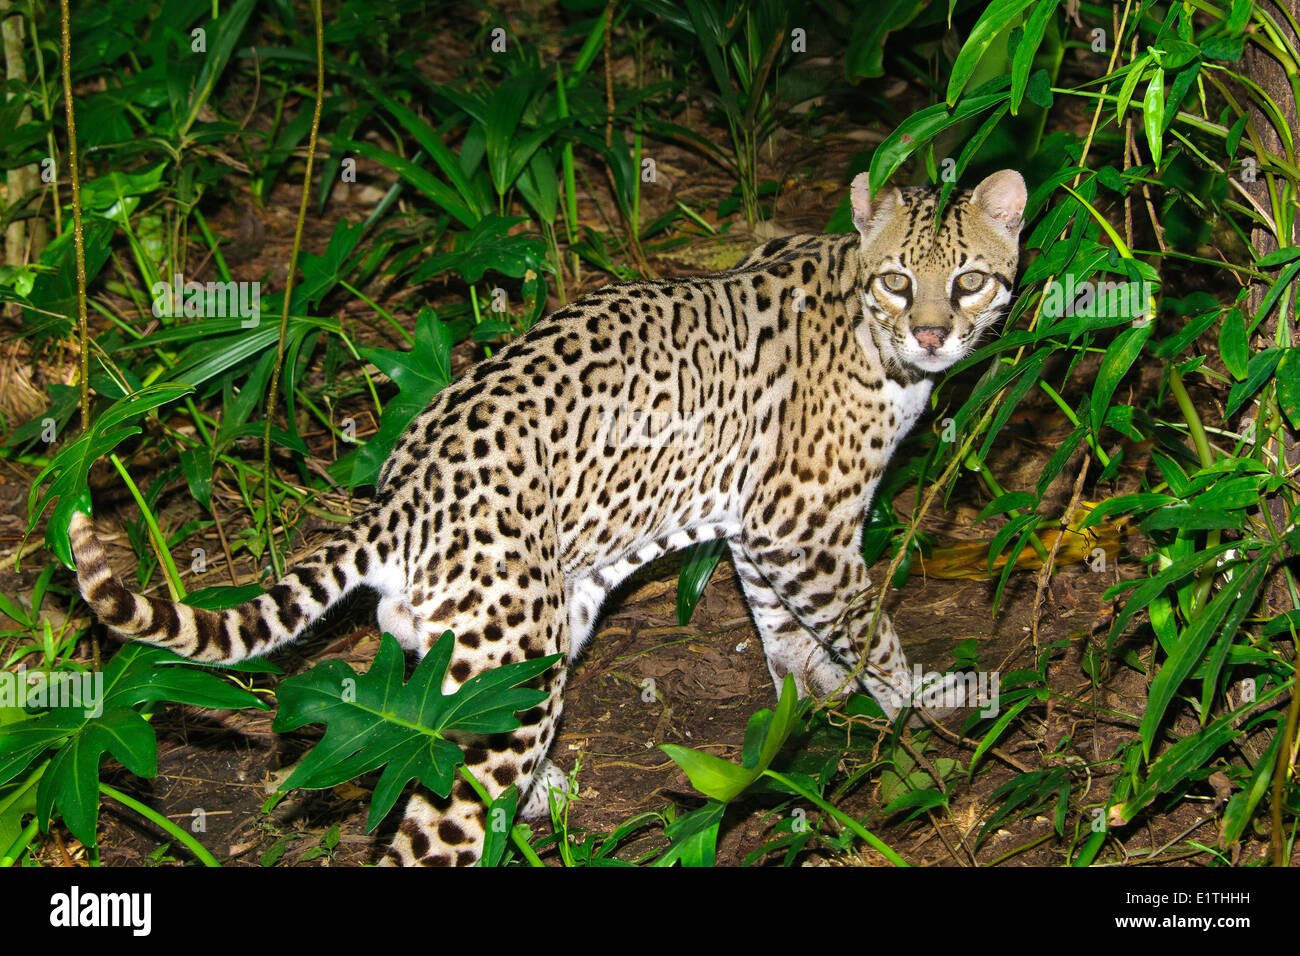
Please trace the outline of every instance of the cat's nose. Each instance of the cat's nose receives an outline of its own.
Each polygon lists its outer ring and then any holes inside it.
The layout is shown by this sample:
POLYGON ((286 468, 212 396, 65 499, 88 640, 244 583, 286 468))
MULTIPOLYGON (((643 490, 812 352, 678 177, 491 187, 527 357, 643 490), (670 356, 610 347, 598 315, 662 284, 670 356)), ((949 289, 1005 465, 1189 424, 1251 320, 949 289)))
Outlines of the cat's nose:
POLYGON ((950 330, 942 327, 930 326, 914 328, 912 332, 913 336, 920 345, 931 353, 944 344, 950 330))

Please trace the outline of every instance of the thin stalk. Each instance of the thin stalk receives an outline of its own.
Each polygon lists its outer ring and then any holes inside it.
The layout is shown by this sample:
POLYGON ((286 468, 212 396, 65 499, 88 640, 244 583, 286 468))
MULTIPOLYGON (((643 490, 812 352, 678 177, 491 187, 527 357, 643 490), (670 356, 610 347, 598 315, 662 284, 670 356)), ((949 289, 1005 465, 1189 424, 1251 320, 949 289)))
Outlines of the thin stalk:
MULTIPOLYGON (((517 827, 512 826, 511 831, 512 841, 532 867, 546 867, 517 827)), ((486 789, 468 769, 465 765, 461 764, 458 769, 462 777, 473 788, 486 807, 491 805, 492 799, 486 789)))
POLYGON ((863 827, 859 822, 841 811, 811 791, 804 788, 781 773, 768 769, 763 774, 781 783, 832 816, 840 823, 883 855, 894 865, 900 867, 907 867, 910 865, 890 847, 863 827))
MULTIPOLYGON (((995 497, 999 497, 1006 493, 1000 484, 993 476, 991 472, 984 463, 979 460, 972 450, 965 458, 966 467, 980 476, 995 497)), ((1048 559, 1048 551, 1036 532, 1032 532, 1029 540, 1040 559, 1046 563, 1048 559)), ((1025 513, 1023 508, 1013 508, 1009 512, 1018 517, 1025 513)))
POLYGON ((319 130, 324 95, 323 26, 320 0, 313 0, 312 7, 315 29, 317 78, 315 101, 304 174, 301 200, 287 275, 276 356, 267 398, 263 439, 263 515, 267 528, 267 540, 276 578, 284 575, 284 562, 277 548, 270 520, 272 497, 270 489, 271 461, 271 430, 284 357, 292 292, 304 225, 311 193, 311 177, 319 130))
POLYGON ((375 302, 345 280, 340 279, 339 284, 369 306, 392 326, 409 343, 414 344, 414 336, 409 332, 388 312, 382 308, 375 302))
POLYGON ((224 282, 232 281, 232 277, 223 256, 220 251, 219 244, 216 238, 210 230, 200 210, 195 206, 191 211, 211 252, 219 274, 224 282))
POLYGON ((149 529, 155 552, 166 576, 169 592, 173 601, 181 601, 185 596, 186 592, 181 582, 178 571, 152 512, 122 463, 115 453, 110 453, 110 459, 134 498, 149 529))
POLYGON ((204 846, 188 832, 158 812, 107 784, 101 782, 98 789, 101 793, 123 804, 157 825, 195 854, 204 865, 211 868, 219 868, 221 864, 204 846))
POLYGON ((88 376, 89 341, 86 298, 86 273, 84 239, 80 198, 79 162, 72 86, 70 75, 70 21, 69 0, 60 0, 60 13, 62 37, 61 62, 67 131, 69 170, 74 220, 74 239, 77 287, 78 331, 80 351, 79 362, 81 422, 83 433, 89 430, 91 422, 88 376))
MULTIPOLYGON (((1075 428, 1080 427, 1080 423, 1074 412, 1059 394, 1045 380, 1040 380, 1038 384, 1042 390, 1046 392, 1075 428)), ((1085 437, 1091 449, 1105 468, 1110 462, 1109 456, 1101 449, 1092 433, 1090 428, 1085 437)))
POLYGON ((34 817, 0 858, 0 868, 8 868, 13 866, 21 856, 35 836, 39 825, 39 818, 34 817))
MULTIPOLYGON (((565 223, 570 248, 576 244, 577 216, 577 202, 575 169, 573 143, 565 141, 561 149, 562 168, 565 196, 565 223)), ((560 118, 566 119, 570 117, 567 101, 566 85, 564 81, 561 66, 557 62, 556 67, 557 95, 557 113, 560 118)), ((577 253, 572 252, 572 273, 575 284, 580 282, 580 259, 577 253)))

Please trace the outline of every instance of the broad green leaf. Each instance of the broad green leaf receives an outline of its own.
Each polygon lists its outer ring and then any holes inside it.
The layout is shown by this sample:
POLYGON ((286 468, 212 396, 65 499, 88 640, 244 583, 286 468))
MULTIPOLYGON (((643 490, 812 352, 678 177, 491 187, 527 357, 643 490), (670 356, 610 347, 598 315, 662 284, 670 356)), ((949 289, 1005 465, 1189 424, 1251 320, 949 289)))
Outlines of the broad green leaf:
POLYGON ((1108 346, 1093 384, 1090 407, 1094 433, 1099 431, 1105 418, 1105 411, 1117 386, 1133 365, 1152 331, 1153 323, 1146 322, 1124 330, 1108 346))
POLYGON ((1293 426, 1300 429, 1300 353, 1300 347, 1291 347, 1286 350, 1276 368, 1277 398, 1280 406, 1293 426))
POLYGON ((1300 246, 1287 246, 1267 253, 1256 260, 1255 265, 1257 269, 1269 269, 1288 264, 1300 258, 1300 246))
MULTIPOLYGON (((1155 596, 1215 559, 1228 550, 1258 547, 1258 542, 1252 541, 1225 542, 1200 551, 1175 561, 1152 577, 1138 584, 1113 623, 1108 638, 1108 647, 1110 647, 1133 615, 1146 608, 1155 596)), ((1126 582, 1107 590, 1104 596, 1105 600, 1111 600, 1132 584, 1126 582)))
POLYGON ((436 204, 442 210, 468 228, 473 227, 481 218, 481 214, 461 197, 456 190, 410 160, 363 141, 352 141, 346 144, 348 149, 375 161, 394 171, 436 204))
POLYGON ((1155 735, 1168 707, 1180 685, 1201 659, 1208 644, 1220 627, 1229 632, 1235 631, 1253 605, 1259 588, 1271 567, 1272 553, 1266 549, 1250 566, 1233 587, 1220 590, 1205 608, 1200 611, 1178 638, 1178 645, 1164 662, 1151 685, 1140 731, 1144 754, 1149 760, 1155 735))
POLYGON ((1264 752, 1253 768, 1247 785, 1231 797, 1224 811, 1222 843, 1225 847, 1233 845, 1240 839, 1260 801, 1269 788, 1280 745, 1285 738, 1284 728, 1280 720, 1264 752))
POLYGON ((208 448, 188 448, 179 453, 179 464, 192 496, 206 509, 210 509, 213 475, 213 461, 208 448))
POLYGON ((478 283, 489 269, 514 278, 522 278, 528 270, 539 271, 545 268, 545 243, 529 235, 510 234, 509 230, 525 220, 520 217, 485 216, 472 230, 456 235, 453 252, 431 256, 412 276, 413 281, 422 282, 446 270, 455 270, 470 284, 478 283))
POLYGON ((153 776, 156 772, 157 745, 152 727, 133 707, 146 702, 170 701, 211 707, 232 708, 253 706, 267 709, 258 698, 210 672, 191 667, 177 668, 184 661, 172 652, 142 644, 128 644, 109 660, 92 692, 103 691, 102 696, 79 701, 83 706, 53 708, 0 728, 0 784, 11 779, 52 746, 60 746, 39 784, 37 799, 41 819, 46 821, 56 808, 76 837, 87 845, 94 845, 98 810, 99 764, 104 753, 109 753, 136 775, 153 776))
POLYGON ((687 549, 685 562, 679 574, 676 603, 678 624, 684 626, 689 623, 695 608, 719 562, 728 549, 726 541, 719 539, 694 545, 687 549))
POLYGON ((498 866, 510 841, 510 836, 517 810, 519 794, 518 787, 512 783, 488 806, 485 821, 485 830, 483 847, 479 863, 479 867, 494 867, 498 866))
POLYGON ((328 725, 322 741, 302 760, 280 789, 331 787, 384 765, 372 798, 368 826, 372 831, 389 811, 413 778, 443 797, 450 793, 455 769, 464 759, 458 746, 444 737, 447 731, 487 734, 508 732, 521 726, 514 713, 536 706, 546 699, 545 691, 514 686, 536 678, 560 659, 561 654, 509 664, 474 676, 449 696, 440 692, 455 646, 455 638, 447 631, 419 663, 409 682, 403 684, 404 656, 398 643, 387 633, 369 670, 359 676, 344 661, 330 660, 280 683, 277 694, 281 706, 272 726, 278 733, 318 721, 328 725))
POLYGON ((1158 66, 1154 71, 1144 98, 1143 109, 1144 127, 1154 166, 1158 169, 1162 158, 1165 103, 1164 96, 1164 70, 1158 66))
POLYGON ((1144 533, 1154 530, 1185 530, 1241 529, 1244 525, 1245 520, 1243 515, 1210 508, 1200 508, 1181 504, 1177 504, 1155 510, 1140 522, 1139 527, 1144 533))
MULTIPOLYGON (((993 0, 986 7, 967 38, 951 68, 946 99, 949 106, 956 104, 980 61, 996 37, 1003 34, 1009 26, 1020 17, 1025 9, 1036 2, 1043 6, 1055 6, 1039 0, 993 0)), ((1041 42, 1041 26, 1038 38, 1041 42)))
MULTIPOLYGON (((141 431, 139 427, 127 424, 140 418, 155 408, 175 400, 193 390, 187 385, 154 383, 116 402, 95 418, 89 429, 60 451, 33 480, 28 497, 29 524, 26 533, 30 535, 52 498, 75 497, 86 492, 88 471, 99 459, 114 449, 122 442, 141 431)), ((62 532, 66 539, 66 521, 62 532)))
POLYGON ((1038 497, 1027 492, 1008 492, 996 497, 982 510, 973 523, 977 525, 994 515, 1009 514, 1011 510, 1015 509, 1036 507, 1039 501, 1038 497))
POLYGON ((654 867, 667 867, 678 861, 688 867, 712 866, 715 858, 719 826, 727 804, 711 799, 705 805, 683 815, 665 828, 665 834, 672 841, 668 850, 653 863, 654 867))
POLYGON ((1011 97, 1010 108, 1013 114, 1018 114, 1019 106, 1024 95, 1036 53, 1040 45, 1047 26, 1059 4, 1060 0, 1038 0, 1033 11, 1025 22, 1023 36, 1013 56, 1011 97))
POLYGON ((756 777, 744 768, 718 757, 672 744, 664 744, 659 747, 681 767, 696 790, 713 799, 726 803, 735 798, 751 784, 756 777))
POLYGON ((761 777, 788 737, 794 725, 797 694, 792 675, 786 675, 776 711, 761 710, 753 715, 747 727, 741 767, 711 755, 670 744, 660 746, 683 770, 698 791, 725 804, 734 799, 761 777))
POLYGON ((1144 807, 1159 795, 1172 787, 1185 782, 1190 774, 1202 767, 1207 759, 1240 734, 1227 719, 1218 719, 1207 727, 1176 741, 1152 763, 1145 778, 1141 780, 1134 793, 1122 804, 1111 808, 1111 822, 1120 825, 1127 823, 1144 807))
POLYGON ((1245 379, 1250 355, 1244 316, 1236 307, 1224 311, 1219 337, 1220 355, 1228 371, 1239 381, 1245 379))
POLYGON ((1229 393, 1224 412, 1225 418, 1230 418, 1259 390, 1273 373, 1281 359, 1285 350, 1277 347, 1269 347, 1252 356, 1248 365, 1245 379, 1232 387, 1229 393))
POLYGON ((1194 497, 1189 503, 1193 508, 1235 510, 1260 504, 1261 476, 1241 476, 1218 481, 1208 490, 1194 497))
POLYGON ((876 195, 895 170, 915 152, 924 146, 945 129, 996 106, 1008 99, 1008 91, 973 96, 965 99, 951 109, 944 103, 935 104, 912 115, 896 128, 876 149, 872 157, 869 178, 871 192, 876 195))
POLYGON ((879 77, 884 75, 883 50, 889 34, 904 27, 926 8, 926 0, 882 0, 869 6, 858 7, 845 53, 845 72, 848 77, 879 77))
POLYGON ((432 308, 422 308, 416 320, 415 340, 409 353, 377 348, 361 348, 360 354, 374 364, 398 386, 401 392, 384 406, 379 429, 361 449, 340 459, 329 470, 334 477, 349 486, 374 484, 384 463, 411 422, 426 409, 436 395, 451 382, 450 356, 453 339, 452 331, 439 320, 432 308))
POLYGON ((1136 86, 1151 60, 1151 54, 1148 52, 1129 66, 1117 96, 1116 117, 1116 124, 1122 127, 1124 116, 1130 102, 1136 86))
POLYGON ((922 788, 901 794, 880 811, 882 816, 887 817, 904 810, 913 810, 905 819, 909 821, 927 810, 947 805, 947 799, 942 792, 932 787, 922 788))

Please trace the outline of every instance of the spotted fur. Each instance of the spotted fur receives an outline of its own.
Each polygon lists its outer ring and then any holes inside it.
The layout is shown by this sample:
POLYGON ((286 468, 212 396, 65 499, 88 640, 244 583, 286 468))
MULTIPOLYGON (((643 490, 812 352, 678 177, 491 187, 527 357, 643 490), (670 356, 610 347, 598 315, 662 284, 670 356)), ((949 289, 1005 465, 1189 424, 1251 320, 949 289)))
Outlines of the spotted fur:
MULTIPOLYGON (((893 716, 912 689, 896 632, 886 617, 868 648, 860 640, 875 609, 859 541, 866 508, 891 454, 926 406, 933 375, 963 357, 1010 300, 1026 189, 1019 174, 1007 169, 984 180, 972 193, 956 193, 936 229, 934 191, 892 189, 872 198, 863 175, 851 187, 856 233, 776 238, 724 273, 605 286, 553 314, 441 392, 407 430, 379 474, 374 501, 362 515, 258 598, 226 612, 211 612, 131 593, 112 577, 89 519, 75 519, 70 534, 82 593, 101 620, 116 631, 206 662, 234 662, 287 644, 350 591, 364 585, 378 592, 379 626, 419 656, 448 628, 458 639, 443 688, 448 693, 487 668, 558 652, 574 658, 591 634, 605 596, 637 567, 673 549, 718 538, 727 540, 777 685, 790 673, 802 694, 834 691, 865 653, 859 683, 893 716)), ((517 783, 535 812, 544 810, 546 786, 561 776, 545 759, 557 726, 567 669, 561 665, 538 681, 549 695, 511 734, 458 737, 469 768, 494 796, 517 783)), ((447 799, 415 793, 386 862, 438 865, 475 863, 483 840, 484 806, 460 780, 447 799)))

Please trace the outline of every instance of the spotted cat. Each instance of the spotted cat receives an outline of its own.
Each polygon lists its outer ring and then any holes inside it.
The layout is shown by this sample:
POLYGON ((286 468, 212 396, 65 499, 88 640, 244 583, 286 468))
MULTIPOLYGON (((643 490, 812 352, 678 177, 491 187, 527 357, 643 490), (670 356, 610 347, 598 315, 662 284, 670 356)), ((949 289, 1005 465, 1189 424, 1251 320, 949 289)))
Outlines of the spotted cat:
MULTIPOLYGON (((711 539, 726 539, 777 685, 790 673, 802 695, 837 689, 865 653, 857 680, 892 717, 912 689, 897 634, 886 618, 868 648, 860 645, 874 609, 860 543, 865 511, 892 452, 926 407, 934 375, 966 355, 1011 299, 1026 192, 1021 174, 1006 169, 953 196, 936 228, 936 191, 890 188, 872 197, 864 174, 851 183, 853 233, 773 239, 725 273, 606 286, 554 313, 443 391, 409 427, 381 471, 374 500, 356 520, 259 597, 221 614, 133 594, 113 579, 89 519, 77 517, 70 531, 81 591, 98 617, 115 631, 207 662, 232 663, 291 642, 347 593, 364 584, 378 593, 378 625, 419 656, 448 628, 458 639, 443 688, 448 693, 487 668, 562 651, 570 662, 590 637, 605 596, 636 568, 671 550, 711 539)), ((567 667, 558 665, 538 681, 550 695, 510 734, 459 737, 468 766, 494 796, 513 783, 542 811, 548 783, 561 776, 546 758, 560 714, 567 667)), ((470 865, 479 858, 486 810, 459 779, 448 798, 415 793, 385 863, 470 865)))

